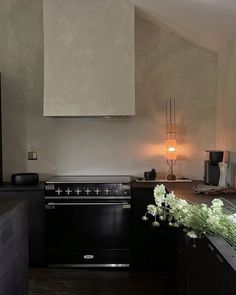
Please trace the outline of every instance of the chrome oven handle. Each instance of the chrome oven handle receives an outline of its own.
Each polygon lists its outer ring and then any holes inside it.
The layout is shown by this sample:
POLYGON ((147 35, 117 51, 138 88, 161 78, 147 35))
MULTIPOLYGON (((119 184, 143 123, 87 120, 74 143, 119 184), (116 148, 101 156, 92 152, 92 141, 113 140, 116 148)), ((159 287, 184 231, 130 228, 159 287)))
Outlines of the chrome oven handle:
POLYGON ((54 209, 55 206, 107 206, 118 205, 123 206, 124 209, 130 209, 132 205, 126 202, 99 202, 83 203, 79 202, 69 203, 58 203, 50 202, 45 205, 46 210, 47 209, 54 209))

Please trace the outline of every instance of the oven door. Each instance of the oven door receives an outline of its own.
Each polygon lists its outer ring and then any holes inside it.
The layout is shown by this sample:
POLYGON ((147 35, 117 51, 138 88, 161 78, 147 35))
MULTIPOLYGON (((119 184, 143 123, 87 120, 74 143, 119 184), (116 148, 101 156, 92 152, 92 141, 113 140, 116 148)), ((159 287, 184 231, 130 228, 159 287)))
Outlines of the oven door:
POLYGON ((60 266, 129 266, 130 254, 130 201, 114 200, 68 200, 47 201, 45 206, 46 210, 46 233, 47 259, 49 265, 60 266))

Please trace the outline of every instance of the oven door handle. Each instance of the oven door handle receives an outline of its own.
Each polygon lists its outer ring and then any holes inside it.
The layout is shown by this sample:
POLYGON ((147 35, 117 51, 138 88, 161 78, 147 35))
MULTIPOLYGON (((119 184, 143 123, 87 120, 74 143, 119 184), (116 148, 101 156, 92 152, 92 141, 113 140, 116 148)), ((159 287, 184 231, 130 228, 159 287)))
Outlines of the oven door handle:
POLYGON ((132 205, 126 202, 96 202, 84 203, 80 202, 68 203, 56 203, 50 202, 45 205, 46 210, 47 209, 55 209, 56 206, 107 206, 118 205, 123 206, 124 209, 130 209, 132 205))

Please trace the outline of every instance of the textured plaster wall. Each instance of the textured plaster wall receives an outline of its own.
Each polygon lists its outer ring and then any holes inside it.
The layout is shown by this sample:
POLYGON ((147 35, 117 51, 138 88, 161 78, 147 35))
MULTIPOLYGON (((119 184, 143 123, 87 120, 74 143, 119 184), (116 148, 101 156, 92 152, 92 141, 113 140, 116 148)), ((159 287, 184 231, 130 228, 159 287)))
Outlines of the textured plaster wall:
POLYGON ((164 155, 165 123, 165 97, 171 97, 176 99, 176 110, 178 129, 178 147, 179 159, 175 168, 178 175, 198 179, 203 177, 203 168, 204 150, 208 148, 215 148, 216 70, 216 56, 212 53, 197 46, 169 32, 152 25, 139 18, 136 18, 135 35, 136 107, 137 116, 130 118, 114 118, 110 119, 96 118, 49 118, 43 117, 43 27, 42 0, 1 0, 0 5, 0 69, 3 73, 3 141, 4 175, 7 180, 13 172, 39 172, 42 179, 54 174, 123 174, 142 175, 144 171, 154 168, 161 172, 167 171, 164 155), (31 149, 38 151, 38 161, 27 161, 26 152, 31 149))
POLYGON ((222 51, 218 55, 218 80, 217 111, 217 148, 230 151, 230 161, 229 180, 232 186, 236 185, 235 173, 236 159, 236 137, 235 133, 236 123, 236 61, 236 42, 232 43, 222 51))
POLYGON ((108 115, 135 115, 134 70, 134 7, 129 1, 117 0, 49 0, 44 0, 43 4, 44 26, 44 115, 49 116, 82 116, 91 115, 95 116, 108 115))

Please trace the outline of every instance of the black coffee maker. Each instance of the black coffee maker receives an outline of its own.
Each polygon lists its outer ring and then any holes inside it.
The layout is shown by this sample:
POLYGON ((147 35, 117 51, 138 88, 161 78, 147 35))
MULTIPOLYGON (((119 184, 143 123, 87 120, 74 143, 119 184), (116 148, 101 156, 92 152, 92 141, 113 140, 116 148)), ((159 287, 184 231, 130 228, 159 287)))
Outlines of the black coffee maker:
POLYGON ((223 160, 224 155, 224 151, 214 150, 207 150, 206 153, 207 160, 204 161, 204 180, 205 184, 210 185, 218 185, 220 175, 219 162, 222 162, 223 160))

